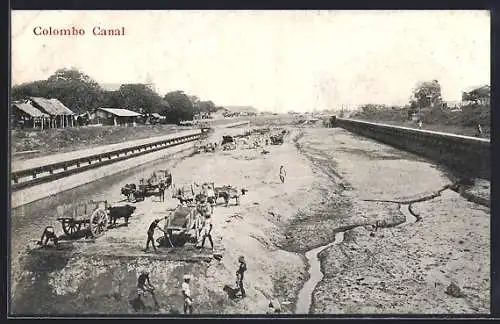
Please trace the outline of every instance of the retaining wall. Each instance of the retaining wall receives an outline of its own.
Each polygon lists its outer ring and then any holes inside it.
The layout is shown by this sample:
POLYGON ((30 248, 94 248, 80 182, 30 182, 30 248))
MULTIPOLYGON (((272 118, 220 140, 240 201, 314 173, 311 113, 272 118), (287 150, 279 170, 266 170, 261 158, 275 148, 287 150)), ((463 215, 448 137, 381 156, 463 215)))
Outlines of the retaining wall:
POLYGON ((490 140, 453 134, 436 132, 362 121, 357 120, 336 118, 335 126, 378 141, 422 156, 444 165, 453 171, 465 177, 475 177, 489 180, 491 171, 490 160, 490 140))
POLYGON ((103 146, 92 149, 83 150, 54 155, 13 163, 11 174, 11 189, 13 191, 43 183, 53 181, 77 173, 115 163, 119 161, 142 155, 196 140, 202 137, 202 131, 196 130, 167 135, 166 136, 127 142, 103 146))
POLYGON ((52 181, 25 188, 12 192, 11 197, 11 208, 15 208, 59 193, 97 180, 121 172, 161 159, 173 159, 190 155, 193 151, 193 141, 150 153, 143 154, 135 157, 110 164, 71 175, 52 181))

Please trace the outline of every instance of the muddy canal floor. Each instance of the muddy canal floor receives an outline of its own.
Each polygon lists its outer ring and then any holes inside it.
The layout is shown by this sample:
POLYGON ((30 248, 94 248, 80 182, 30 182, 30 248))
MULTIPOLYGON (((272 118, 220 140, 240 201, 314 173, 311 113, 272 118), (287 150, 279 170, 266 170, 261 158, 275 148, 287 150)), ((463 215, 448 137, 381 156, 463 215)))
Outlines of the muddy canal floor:
MULTIPOLYGON (((385 313, 489 313, 490 283, 490 213, 489 209, 468 201, 453 191, 444 190, 435 198, 413 204, 411 209, 422 218, 419 222, 407 222, 397 203, 381 202, 377 200, 405 201, 428 196, 452 182, 443 171, 414 156, 353 135, 340 129, 292 129, 283 145, 266 147, 270 154, 261 154, 261 149, 239 149, 232 151, 199 154, 176 163, 172 161, 160 162, 148 169, 122 177, 119 181, 103 180, 97 191, 78 188, 79 195, 64 194, 64 200, 106 198, 111 201, 120 201, 119 187, 135 181, 143 174, 165 166, 171 167, 175 183, 214 181, 217 185, 230 184, 248 189, 239 206, 216 206, 213 215, 215 251, 224 255, 220 261, 212 258, 210 248, 200 251, 188 246, 183 258, 179 253, 162 249, 156 254, 143 252, 148 224, 154 219, 163 217, 177 202, 169 197, 164 203, 154 196, 136 204, 137 209, 129 225, 108 230, 104 235, 89 243, 68 242, 62 251, 33 251, 31 241, 38 239, 39 233, 28 230, 29 221, 13 223, 13 233, 33 233, 31 237, 24 235, 14 239, 13 279, 16 283, 10 312, 17 314, 137 314, 132 303, 138 272, 148 268, 160 307, 159 311, 153 309, 151 300, 145 299, 147 308, 142 313, 181 313, 183 300, 180 288, 183 273, 192 274, 191 286, 195 314, 264 314, 271 299, 277 301, 285 314, 295 313, 298 294, 309 276, 306 252, 332 242, 338 231, 345 231, 342 241, 319 252, 321 270, 324 276, 313 290, 311 307, 300 305, 299 310, 309 309, 311 313, 350 314, 385 313), (245 255, 248 268, 245 278, 246 299, 231 299, 223 289, 225 285, 234 286, 238 255, 245 255), (444 292, 452 281, 462 289, 462 297, 454 297, 444 292), (288 174, 284 185, 279 181, 279 165, 284 165, 288 174)), ((37 209, 26 205, 14 212, 28 220, 37 209)), ((46 213, 36 223, 43 227, 54 222, 55 216, 46 213)))

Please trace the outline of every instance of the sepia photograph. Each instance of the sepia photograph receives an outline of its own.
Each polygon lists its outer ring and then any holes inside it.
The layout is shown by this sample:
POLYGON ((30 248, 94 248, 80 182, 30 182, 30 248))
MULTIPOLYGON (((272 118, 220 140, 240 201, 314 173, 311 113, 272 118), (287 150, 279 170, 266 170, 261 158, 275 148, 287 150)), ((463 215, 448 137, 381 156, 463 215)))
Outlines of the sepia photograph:
POLYGON ((460 315, 483 317, 491 315, 490 135, 491 131, 491 16, 488 10, 12 10, 10 14, 10 184, 8 313, 10 317, 147 316, 183 317, 226 316, 296 317, 460 315))

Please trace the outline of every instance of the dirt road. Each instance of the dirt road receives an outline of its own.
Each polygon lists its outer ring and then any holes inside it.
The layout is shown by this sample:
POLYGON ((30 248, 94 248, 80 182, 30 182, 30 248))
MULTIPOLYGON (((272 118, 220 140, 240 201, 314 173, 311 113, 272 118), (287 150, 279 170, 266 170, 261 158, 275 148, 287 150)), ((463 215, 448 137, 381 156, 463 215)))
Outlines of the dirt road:
MULTIPOLYGON (((309 275, 304 252, 332 242, 337 230, 380 221, 391 224, 405 222, 397 204, 364 200, 419 199, 451 182, 443 172, 415 156, 355 136, 341 129, 291 129, 283 145, 266 147, 270 154, 261 154, 260 149, 227 151, 199 154, 176 164, 172 161, 158 162, 152 169, 170 165, 175 183, 214 181, 218 185, 229 184, 250 190, 241 199, 241 205, 216 206, 213 217, 215 250, 223 254, 222 260, 189 262, 175 253, 143 253, 147 228, 152 219, 164 216, 177 202, 170 198, 164 203, 152 197, 136 204, 137 208, 129 226, 111 229, 93 243, 74 243, 65 251, 37 252, 25 257, 19 267, 12 311, 19 314, 69 314, 73 313, 112 314, 135 313, 128 300, 134 292, 138 271, 148 268, 161 308, 159 313, 176 313, 182 310, 181 278, 188 272, 193 276, 191 287, 197 314, 261 314, 267 311, 269 299, 279 300, 284 313, 294 313, 299 292, 309 275), (232 301, 223 290, 224 285, 234 286, 238 255, 245 255, 249 267, 244 279, 248 298, 232 301), (280 165, 284 165, 287 173, 285 184, 281 183, 278 174, 280 165)), ((489 305, 489 210, 469 202, 457 195, 446 191, 441 197, 414 205, 423 221, 390 228, 379 228, 375 233, 361 226, 345 233, 344 240, 320 253, 322 270, 325 275, 314 291, 311 311, 315 313, 380 313, 488 312, 489 305), (465 297, 457 298, 446 295, 444 286, 453 279, 464 289, 465 297), (446 275, 438 276, 445 269, 446 275)), ((138 174, 130 174, 108 183, 102 181, 96 193, 82 192, 85 197, 107 197, 110 201, 119 200, 119 187, 138 174)), ((211 255, 211 250, 186 252, 193 260, 211 255)), ((18 221, 12 230, 20 234, 27 222, 18 221)), ((67 194, 63 200, 77 199, 78 195, 67 194)), ((23 244, 17 244, 19 254, 23 244)))

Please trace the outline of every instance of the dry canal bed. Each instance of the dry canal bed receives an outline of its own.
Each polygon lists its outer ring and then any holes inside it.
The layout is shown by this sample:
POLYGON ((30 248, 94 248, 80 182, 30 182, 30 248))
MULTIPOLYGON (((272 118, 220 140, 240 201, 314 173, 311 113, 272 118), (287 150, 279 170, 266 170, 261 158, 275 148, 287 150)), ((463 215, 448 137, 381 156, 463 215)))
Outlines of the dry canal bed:
POLYGON ((60 195, 57 199, 15 209, 12 229, 13 235, 13 257, 20 258, 13 266, 15 286, 11 312, 18 314, 126 314, 136 312, 130 301, 140 269, 149 269, 161 310, 150 309, 145 312, 177 313, 182 311, 181 281, 183 274, 190 273, 193 277, 191 285, 195 314, 264 314, 271 298, 280 302, 283 313, 367 314, 372 313, 400 314, 411 313, 489 313, 490 285, 490 233, 489 209, 468 201, 450 189, 431 195, 452 182, 443 172, 425 161, 414 156, 353 135, 341 129, 293 129, 282 146, 268 146, 269 154, 261 154, 259 149, 203 153, 180 161, 160 161, 147 168, 93 184, 60 195), (54 219, 44 206, 80 198, 120 201, 119 187, 163 166, 171 166, 174 183, 213 181, 217 184, 229 184, 249 189, 239 205, 216 206, 213 217, 215 250, 223 255, 221 260, 210 258, 212 250, 192 251, 192 256, 204 255, 205 260, 185 260, 175 257, 165 260, 168 251, 144 254, 147 227, 153 219, 161 217, 177 203, 173 198, 161 203, 156 196, 137 203, 137 209, 128 226, 111 229, 92 243, 72 245, 68 251, 25 253, 26 242, 37 238, 39 232, 54 219), (225 285, 234 286, 238 255, 245 255, 248 268, 245 278, 247 298, 233 301, 223 289, 225 285), (444 292, 452 281, 462 289, 462 297, 454 297, 444 292), (282 163, 288 172, 285 184, 280 183, 278 172, 282 163), (407 212, 397 201, 405 202, 418 199, 407 212), (408 220, 414 213, 421 217, 420 221, 408 220), (35 218, 37 227, 32 227, 30 220, 35 218), (344 240, 333 241, 342 234, 344 240))

